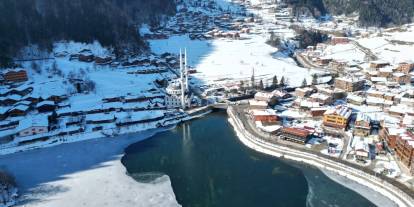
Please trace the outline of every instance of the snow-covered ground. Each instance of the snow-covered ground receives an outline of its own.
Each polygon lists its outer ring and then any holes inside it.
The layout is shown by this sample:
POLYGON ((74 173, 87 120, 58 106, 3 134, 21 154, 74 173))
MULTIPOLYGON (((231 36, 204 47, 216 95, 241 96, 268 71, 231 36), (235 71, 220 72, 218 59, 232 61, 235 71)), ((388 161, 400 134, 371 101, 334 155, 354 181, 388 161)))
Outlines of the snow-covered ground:
MULTIPOLYGON (((65 94, 72 92, 75 90, 72 84, 68 83, 67 78, 71 72, 83 78, 87 78, 96 83, 96 94, 101 96, 116 95, 120 96, 129 94, 139 94, 149 89, 156 88, 153 82, 155 79, 164 77, 160 74, 141 74, 139 75, 127 74, 127 72, 146 69, 146 67, 140 66, 141 67, 118 68, 112 68, 108 66, 99 66, 89 63, 74 61, 70 61, 68 57, 61 57, 53 60, 45 61, 37 61, 37 63, 42 70, 41 75, 30 70, 29 71, 30 81, 34 81, 32 85, 31 82, 25 84, 29 86, 33 86, 35 90, 33 93, 41 96, 65 94), (54 61, 65 77, 54 76, 52 77, 48 77, 47 68, 51 68, 54 61)), ((31 64, 27 62, 24 66, 27 68, 31 68, 31 64)), ((61 47, 65 48, 61 43, 55 51, 59 51, 61 47)), ((78 44, 71 43, 69 48, 78 46, 78 44)), ((94 45, 89 44, 84 47, 87 48, 94 45)), ((100 54, 100 50, 96 49, 100 54)))
POLYGON ((368 37, 359 39, 358 42, 363 46, 369 49, 377 55, 380 59, 385 60, 393 64, 397 64, 401 62, 409 61, 413 60, 412 54, 414 53, 414 29, 410 27, 405 31, 385 32, 381 35, 375 34, 368 37))
MULTIPOLYGON (((150 40, 150 47, 154 53, 161 54, 165 52, 178 53, 180 48, 186 48, 189 56, 189 64, 195 68, 198 72, 193 76, 204 84, 220 84, 237 83, 243 80, 250 80, 253 70, 257 81, 262 79, 265 85, 276 74, 279 78, 283 76, 288 79, 288 84, 292 86, 300 86, 304 78, 311 83, 311 76, 315 71, 299 67, 292 58, 278 53, 277 49, 266 44, 270 30, 284 38, 292 37, 295 35, 294 31, 282 25, 275 25, 274 11, 271 9, 259 9, 247 8, 247 12, 263 19, 261 23, 245 23, 251 27, 251 34, 241 34, 240 40, 234 40, 226 38, 222 38, 210 40, 191 40, 187 34, 171 36, 167 39, 150 40)), ((240 7, 228 0, 216 0, 216 2, 222 9, 226 11, 230 10, 234 12, 241 10, 240 7)), ((208 11, 202 11, 216 15, 222 15, 222 12, 215 13, 208 11)), ((258 1, 251 1, 253 6, 261 3, 258 1)), ((172 25, 175 21, 167 23, 167 25, 172 25)), ((189 10, 196 10, 190 7, 189 10)))
POLYGON ((305 77, 309 83, 311 80, 311 74, 315 71, 299 67, 288 57, 275 59, 272 55, 278 50, 266 44, 266 38, 260 35, 248 35, 245 39, 239 40, 218 39, 205 41, 195 40, 191 40, 188 36, 174 36, 168 39, 162 40, 151 40, 150 43, 153 52, 160 54, 166 52, 177 52, 178 48, 187 48, 189 56, 189 63, 199 72, 193 76, 207 84, 221 82, 231 82, 243 80, 249 80, 252 75, 253 69, 257 80, 264 79, 264 83, 275 75, 279 77, 285 76, 288 80, 289 85, 296 86, 300 86, 305 77))
POLYGON ((324 57, 329 58, 331 58, 335 60, 340 60, 348 62, 363 62, 364 60, 365 54, 361 51, 355 46, 351 44, 339 44, 337 45, 329 45, 324 51, 324 57))
POLYGON ((0 157, 0 166, 11 172, 17 179, 18 185, 23 194, 19 206, 31 207, 102 206, 138 207, 161 206, 165 207, 180 206, 176 201, 169 178, 165 175, 152 183, 145 184, 137 182, 126 174, 126 170, 120 161, 124 148, 131 144, 150 137, 161 130, 153 130, 139 133, 121 136, 114 138, 96 139, 87 141, 61 145, 54 147, 8 155, 0 157))

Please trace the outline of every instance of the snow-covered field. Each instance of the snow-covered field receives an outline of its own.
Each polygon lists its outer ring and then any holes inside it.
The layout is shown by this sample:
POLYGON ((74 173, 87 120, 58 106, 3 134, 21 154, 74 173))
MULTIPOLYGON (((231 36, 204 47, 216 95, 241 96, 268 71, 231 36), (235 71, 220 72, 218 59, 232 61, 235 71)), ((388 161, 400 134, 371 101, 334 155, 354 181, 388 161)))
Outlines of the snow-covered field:
MULTIPOLYGON (((158 78, 162 78, 162 75, 158 74, 140 74, 139 77, 137 75, 127 74, 127 72, 132 71, 145 69, 145 67, 115 68, 112 68, 108 66, 97 66, 93 64, 76 61, 70 61, 68 57, 56 58, 52 61, 37 61, 37 63, 42 70, 41 75, 30 70, 29 69, 30 79, 34 82, 33 84, 27 83, 27 85, 32 86, 39 92, 34 93, 43 96, 60 94, 64 94, 75 90, 72 85, 68 83, 67 78, 71 72, 81 76, 83 78, 87 78, 96 83, 96 94, 101 96, 116 95, 120 96, 129 94, 128 93, 136 95, 144 91, 154 88, 156 87, 152 82, 158 78), (54 61, 65 77, 54 76, 52 77, 47 77, 47 68, 51 68, 54 61)), ((57 45, 55 51, 59 51, 62 48, 67 48, 75 47, 79 44, 73 43, 62 43, 57 45)), ((94 44, 85 45, 85 48, 97 47, 99 47, 94 44)), ((24 66, 27 68, 32 68, 28 62, 24 66)), ((103 49, 101 46, 101 50, 96 50, 99 55, 103 49)))
POLYGON ((395 32, 386 32, 381 35, 373 35, 369 37, 359 39, 358 42, 365 47, 366 47, 373 51, 380 59, 385 60, 393 64, 397 64, 401 62, 409 61, 413 61, 414 45, 414 29, 410 27, 406 31, 400 32, 399 31, 395 32))
POLYGON ((145 184, 137 182, 126 174, 126 170, 120 161, 124 149, 130 144, 150 137, 161 130, 153 130, 144 132, 122 136, 112 139, 98 139, 62 145, 54 147, 8 155, 0 157, 0 166, 10 171, 16 177, 20 190, 24 193, 18 206, 31 207, 68 207, 79 206, 138 207, 161 206, 165 207, 180 206, 176 201, 169 178, 165 176, 160 178, 153 183, 145 184))
POLYGON ((189 64, 193 66, 198 72, 195 77, 207 84, 219 81, 227 82, 231 82, 250 79, 254 68, 256 80, 264 79, 265 80, 269 79, 275 75, 279 77, 285 76, 289 81, 289 85, 295 86, 299 86, 306 77, 310 83, 312 70, 299 67, 289 57, 275 58, 272 56, 277 50, 266 44, 266 38, 260 35, 247 35, 245 39, 239 40, 218 39, 206 41, 195 40, 195 41, 190 40, 188 36, 184 35, 182 36, 174 36, 168 39, 162 40, 152 40, 150 43, 153 52, 160 54, 166 52, 177 52, 178 48, 186 48, 189 55, 189 64))
POLYGON ((352 44, 339 44, 337 45, 330 45, 325 49, 324 53, 324 57, 331 58, 335 60, 340 60, 348 62, 363 62, 364 60, 365 54, 352 44))

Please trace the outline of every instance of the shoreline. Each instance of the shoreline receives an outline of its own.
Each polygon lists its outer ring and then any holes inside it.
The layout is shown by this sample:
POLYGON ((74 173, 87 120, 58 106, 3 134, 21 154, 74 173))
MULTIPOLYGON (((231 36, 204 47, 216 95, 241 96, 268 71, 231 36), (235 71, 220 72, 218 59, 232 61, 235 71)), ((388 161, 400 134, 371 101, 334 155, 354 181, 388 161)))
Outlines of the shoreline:
POLYGON ((127 174, 126 167, 120 162, 127 146, 151 137, 170 128, 161 128, 123 135, 116 138, 103 138, 93 139, 34 150, 0 156, 0 167, 4 168, 15 176, 21 193, 16 206, 33 207, 52 207, 59 206, 63 207, 78 206, 116 206, 131 207, 140 206, 144 207, 151 206, 165 206, 170 207, 181 206, 177 202, 168 176, 164 176, 158 179, 156 183, 139 183, 127 174))
POLYGON ((365 198, 374 204, 379 207, 398 207, 398 205, 393 201, 387 197, 384 196, 380 193, 368 187, 348 178, 327 170, 322 168, 318 168, 319 170, 331 180, 357 193, 365 198))
POLYGON ((381 179, 372 177, 361 171, 342 164, 331 161, 318 156, 284 147, 272 145, 271 146, 263 141, 257 140, 254 138, 250 138, 251 134, 245 131, 243 134, 242 129, 243 124, 235 117, 230 108, 227 111, 229 116, 228 121, 233 127, 239 140, 246 146, 256 151, 280 158, 284 158, 304 164, 307 164, 333 173, 338 176, 340 176, 353 181, 370 189, 386 197, 401 207, 410 207, 414 203, 413 199, 407 195, 403 195, 402 191, 381 179))
MULTIPOLYGON (((23 152, 52 147, 61 145, 86 141, 96 139, 126 136, 130 134, 139 133, 151 130, 156 130, 158 129, 156 125, 159 122, 149 122, 147 126, 141 124, 137 124, 121 127, 119 128, 120 132, 118 134, 111 136, 107 136, 101 131, 83 132, 71 135, 58 136, 54 136, 47 140, 48 141, 37 142, 28 145, 16 146, 0 148, 0 156, 3 156, 23 152)), ((166 126, 161 128, 168 128, 176 125, 185 120, 183 118, 178 120, 174 120, 166 126)))
MULTIPOLYGON (((6 163, 23 166, 29 169, 34 169, 26 164, 31 161, 45 162, 50 164, 51 159, 58 158, 60 162, 56 163, 52 161, 52 165, 57 165, 64 168, 70 168, 71 161, 69 161, 69 167, 65 159, 60 159, 66 155, 61 155, 60 151, 71 154, 75 151, 81 151, 89 156, 93 153, 96 156, 90 157, 88 163, 92 159, 95 164, 86 169, 77 169, 70 173, 60 172, 57 179, 45 182, 34 181, 28 181, 28 177, 32 179, 48 169, 47 167, 43 169, 32 163, 30 163, 38 168, 33 172, 27 172, 21 171, 17 174, 27 174, 31 176, 15 175, 16 170, 11 171, 15 176, 19 185, 22 177, 25 184, 20 190, 24 192, 18 202, 16 206, 34 207, 43 206, 60 206, 64 207, 73 205, 72 199, 85 200, 78 204, 83 206, 84 204, 104 206, 113 201, 115 195, 115 200, 120 200, 121 194, 125 201, 131 202, 136 201, 136 203, 124 203, 123 206, 181 206, 177 202, 168 175, 161 177, 156 184, 151 184, 141 183, 133 179, 128 173, 121 160, 126 148, 132 144, 142 141, 170 128, 152 129, 139 132, 120 135, 116 138, 98 138, 34 150, 0 156, 0 167, 4 167, 3 161, 7 159, 6 163), (110 153, 110 159, 106 160, 99 159, 102 154, 92 152, 94 151, 110 153), (111 192, 106 190, 105 192, 110 193, 110 196, 96 195, 99 189, 107 189, 112 188, 111 192), (90 191, 94 191, 95 195, 93 199, 80 196, 81 195, 87 195, 90 191), (127 191, 120 194, 117 189, 122 187, 126 185, 127 191), (90 180, 99 181, 99 183, 85 185, 85 182, 90 184, 90 180), (152 202, 142 205, 142 199, 152 202), (34 183, 38 182, 37 188, 30 188, 34 183), (94 145, 91 152, 88 144, 94 145), (139 194, 145 198, 137 198, 139 194), (54 199, 47 198, 44 196, 50 196, 54 199), (162 199, 166 203, 160 203, 162 199), (29 156, 29 161, 25 160, 29 156), (68 191, 65 189, 74 189, 68 191), (103 202, 99 204, 95 202, 103 202)), ((316 167, 332 180, 356 192, 378 206, 390 206, 388 205, 379 205, 385 199, 378 197, 378 195, 385 196, 387 200, 396 203, 396 206, 409 206, 395 200, 395 196, 390 196, 374 186, 363 182, 363 179, 333 170, 334 169, 317 162, 314 162, 289 155, 285 152, 276 152, 262 147, 254 143, 241 132, 233 119, 233 115, 228 112, 228 121, 233 127, 239 140, 246 146, 256 151, 280 158, 286 158, 303 164, 307 164, 316 167), (368 191, 375 191, 375 195, 368 191), (343 182, 345 181, 351 181, 351 183, 343 182), (361 190, 361 187, 367 188, 361 190)), ((84 162, 84 158, 80 157, 83 153, 75 153, 78 158, 75 163, 84 162)), ((197 118, 204 117, 205 113, 197 118)))

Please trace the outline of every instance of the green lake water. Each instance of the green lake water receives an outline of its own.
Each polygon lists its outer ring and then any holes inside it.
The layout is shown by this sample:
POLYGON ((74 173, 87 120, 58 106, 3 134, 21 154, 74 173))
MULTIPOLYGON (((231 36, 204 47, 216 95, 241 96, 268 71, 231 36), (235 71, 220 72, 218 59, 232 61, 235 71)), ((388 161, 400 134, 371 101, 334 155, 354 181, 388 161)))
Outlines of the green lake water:
POLYGON ((131 176, 139 182, 148 182, 164 174, 169 176, 178 202, 185 207, 239 207, 250 206, 265 207, 269 206, 282 207, 328 206, 339 207, 357 206, 361 207, 376 206, 368 200, 351 190, 329 179, 318 169, 285 161, 256 152, 244 146, 238 139, 232 127, 228 122, 226 113, 215 113, 205 117, 183 124, 172 130, 160 133, 149 139, 133 144, 126 149, 126 153, 122 160, 131 176))

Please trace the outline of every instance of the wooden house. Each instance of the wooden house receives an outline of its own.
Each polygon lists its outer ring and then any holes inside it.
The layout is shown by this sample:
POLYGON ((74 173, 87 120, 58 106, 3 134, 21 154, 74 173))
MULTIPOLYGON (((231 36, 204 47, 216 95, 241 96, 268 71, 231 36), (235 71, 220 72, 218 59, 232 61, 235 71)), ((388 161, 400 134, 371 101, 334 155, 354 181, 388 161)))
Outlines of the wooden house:
POLYGON ((8 69, 10 70, 6 70, 3 74, 3 77, 5 82, 9 82, 13 83, 18 82, 23 82, 28 80, 28 78, 26 70, 22 69, 8 69))

